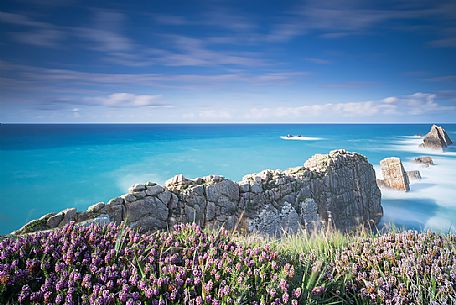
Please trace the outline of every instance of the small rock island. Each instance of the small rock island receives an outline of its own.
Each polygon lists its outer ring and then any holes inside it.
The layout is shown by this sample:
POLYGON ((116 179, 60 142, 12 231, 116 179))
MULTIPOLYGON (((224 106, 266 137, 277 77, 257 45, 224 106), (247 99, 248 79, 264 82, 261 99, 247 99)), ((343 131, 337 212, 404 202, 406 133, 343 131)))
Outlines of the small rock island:
POLYGON ((429 132, 425 135, 423 139, 423 143, 420 144, 420 147, 427 148, 442 150, 446 148, 453 143, 452 141, 446 132, 445 129, 440 126, 434 125, 431 128, 430 132, 429 132))

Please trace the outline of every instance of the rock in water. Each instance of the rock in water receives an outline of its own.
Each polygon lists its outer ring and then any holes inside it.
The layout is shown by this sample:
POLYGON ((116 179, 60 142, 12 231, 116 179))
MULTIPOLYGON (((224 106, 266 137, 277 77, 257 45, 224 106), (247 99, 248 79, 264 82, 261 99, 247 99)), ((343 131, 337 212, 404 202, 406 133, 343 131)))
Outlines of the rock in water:
POLYGON ((130 193, 111 200, 106 204, 100 203, 91 207, 86 212, 77 212, 73 209, 47 215, 41 219, 31 222, 16 232, 18 234, 55 228, 70 221, 89 223, 102 223, 109 221, 117 223, 124 222, 143 231, 149 231, 171 228, 176 224, 194 222, 203 227, 235 229, 274 235, 279 235, 284 232, 293 233, 302 228, 311 231, 329 227, 343 231, 347 231, 362 225, 368 226, 377 224, 382 216, 381 193, 376 183, 374 168, 363 155, 337 150, 323 155, 315 155, 302 166, 283 171, 277 170, 265 170, 259 173, 245 176, 239 183, 215 175, 194 179, 188 179, 181 175, 176 176, 168 181, 163 187, 154 183, 138 184, 129 189, 130 193))
POLYGON ((428 132, 425 136, 423 140, 423 143, 420 144, 420 147, 427 148, 438 149, 442 150, 447 147, 447 146, 452 144, 452 142, 445 130, 441 127, 434 124, 431 128, 430 132, 428 132))
POLYGON ((422 180, 421 175, 419 170, 410 170, 412 171, 407 171, 407 175, 410 181, 411 180, 422 180))
POLYGON ((430 165, 434 165, 432 157, 428 156, 424 156, 422 157, 418 157, 414 159, 414 162, 417 163, 422 164, 426 167, 429 167, 430 165))
POLYGON ((408 177, 402 164, 400 159, 395 157, 390 157, 392 158, 387 158, 383 159, 380 163, 383 176, 383 185, 389 188, 406 191, 410 190, 408 177))

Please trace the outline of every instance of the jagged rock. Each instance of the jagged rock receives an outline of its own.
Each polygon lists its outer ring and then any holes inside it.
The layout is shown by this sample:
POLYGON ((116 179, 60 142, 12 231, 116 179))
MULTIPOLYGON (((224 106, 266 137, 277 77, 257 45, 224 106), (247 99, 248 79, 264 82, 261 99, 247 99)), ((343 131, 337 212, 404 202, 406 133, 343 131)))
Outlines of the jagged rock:
POLYGON ((185 212, 188 222, 197 222, 196 215, 196 211, 194 207, 188 205, 184 207, 185 212))
POLYGON ((93 205, 88 207, 87 211, 93 213, 97 213, 103 210, 105 206, 104 202, 99 202, 93 205))
POLYGON ((428 156, 424 156, 422 157, 418 157, 414 159, 414 162, 417 163, 422 164, 426 167, 429 167, 430 165, 434 165, 432 157, 428 156))
POLYGON ((137 227, 147 231, 167 228, 168 209, 166 205, 156 198, 152 197, 147 197, 147 198, 139 200, 132 202, 127 202, 125 205, 125 216, 124 220, 132 227, 137 227))
POLYGON ((125 201, 124 198, 120 197, 116 197, 118 198, 114 198, 108 201, 108 205, 119 205, 124 204, 125 201))
POLYGON ((111 199, 106 206, 105 209, 106 214, 110 217, 110 220, 118 224, 119 224, 123 221, 124 217, 124 210, 125 210, 124 206, 125 200, 121 197, 116 197, 118 198, 111 199))
POLYGON ((193 222, 205 227, 235 229, 272 234, 279 234, 283 232, 296 232, 302 225, 309 231, 331 225, 336 229, 346 231, 361 225, 369 225, 378 223, 383 213, 380 201, 381 195, 375 180, 375 173, 372 166, 364 156, 342 150, 335 150, 326 155, 315 155, 302 166, 283 171, 277 170, 265 170, 257 174, 246 175, 239 183, 214 175, 190 180, 180 174, 167 181, 164 187, 151 183, 135 185, 129 189, 130 193, 111 200, 105 205, 100 204, 90 207, 88 211, 77 214, 74 209, 46 216, 44 220, 25 226, 27 232, 48 229, 47 222, 52 217, 56 217, 55 222, 60 226, 70 220, 85 221, 106 215, 110 221, 118 223, 123 222, 146 231, 169 228, 175 224, 193 222))
POLYGON ((186 178, 181 174, 179 174, 170 179, 165 182, 165 187, 169 189, 174 189, 179 190, 186 187, 190 184, 192 183, 192 181, 186 178))
POLYGON ((380 163, 383 176, 383 182, 386 187, 399 190, 408 191, 410 190, 408 177, 402 164, 400 159, 395 157, 390 157, 392 158, 387 158, 383 159, 380 163))
POLYGON ((121 198, 125 201, 123 202, 132 202, 136 200, 137 199, 135 195, 131 194, 123 194, 125 195, 121 195, 120 198, 121 198))
POLYGON ((256 194, 258 194, 262 192, 263 191, 262 186, 258 183, 253 183, 251 186, 251 191, 256 194))
POLYGON ((210 200, 207 204, 206 213, 206 221, 210 222, 210 221, 214 220, 217 215, 216 212, 216 206, 214 202, 210 202, 210 200))
POLYGON ((318 206, 314 199, 308 198, 306 198, 301 204, 300 208, 301 210, 301 222, 307 231, 312 232, 316 230, 319 230, 322 226, 322 221, 318 213, 318 206))
POLYGON ((167 190, 164 190, 164 191, 158 194, 157 198, 161 201, 162 201, 166 206, 171 199, 172 195, 173 194, 169 191, 167 190))
POLYGON ((231 201, 235 201, 239 200, 239 186, 234 182, 230 180, 217 180, 221 182, 216 182, 207 186, 206 189, 207 195, 207 199, 210 201, 217 202, 221 197, 225 197, 231 201))
POLYGON ((434 124, 431 128, 430 132, 429 132, 425 135, 423 139, 423 143, 420 144, 420 147, 436 149, 438 149, 442 150, 448 146, 452 144, 452 142, 445 130, 441 127, 434 124))
POLYGON ((310 183, 310 197, 309 190, 302 189, 307 196, 315 200, 318 204, 319 215, 323 221, 327 223, 330 215, 332 215, 332 221, 334 228, 345 231, 360 225, 369 225, 378 223, 383 214, 383 210, 380 202, 381 194, 375 180, 375 172, 372 165, 368 163, 367 158, 361 155, 354 153, 349 153, 344 150, 331 151, 328 155, 317 155, 306 161, 305 166, 311 171, 303 170, 299 171, 310 183))
POLYGON ((421 180, 422 178, 419 170, 411 170, 406 172, 409 179, 410 180, 421 180))
POLYGON ((135 198, 136 199, 142 199, 147 196, 146 191, 140 191, 136 192, 133 192, 132 194, 135 198))
POLYGON ((240 192, 245 193, 250 191, 250 184, 246 182, 240 182, 239 186, 240 190, 240 192))
POLYGON ((291 204, 287 202, 282 206, 280 210, 270 206, 262 210, 256 218, 252 219, 249 225, 249 230, 252 232, 267 233, 265 234, 276 236, 280 236, 283 232, 290 233, 296 233, 299 229, 301 225, 300 217, 296 211, 291 204))
POLYGON ((29 233, 33 232, 46 230, 50 228, 47 226, 47 222, 49 218, 55 215, 55 213, 50 213, 45 215, 44 215, 38 219, 32 220, 28 222, 23 226, 19 229, 11 233, 17 235, 29 233))
POLYGON ((279 224, 280 220, 279 213, 273 206, 269 206, 260 211, 257 217, 250 220, 248 230, 251 232, 257 232, 264 233, 270 235, 276 235, 280 233, 279 228, 279 224))
POLYGON ((133 186, 129 188, 128 192, 131 193, 137 192, 144 191, 146 190, 146 186, 141 184, 137 184, 133 185, 133 186))
POLYGON ((147 186, 147 190, 145 191, 147 196, 154 196, 164 191, 164 188, 162 186, 158 185, 153 185, 155 186, 147 186))
POLYGON ((48 228, 56 228, 62 221, 64 217, 64 215, 60 213, 56 214, 58 215, 54 215, 48 218, 47 223, 46 223, 48 228))
POLYGON ((280 219, 280 230, 281 228, 284 232, 291 233, 295 233, 300 229, 301 225, 300 217, 294 208, 291 204, 287 202, 282 207, 279 215, 280 219))
POLYGON ((172 210, 172 214, 173 218, 182 223, 189 223, 194 222, 201 226, 205 226, 205 213, 207 202, 207 198, 205 197, 205 193, 204 186, 200 185, 194 185, 188 184, 187 188, 183 189, 178 188, 180 193, 177 193, 178 200, 177 204, 178 208, 172 210))
POLYGON ((77 210, 74 208, 68 208, 58 213, 58 214, 56 215, 63 214, 63 219, 59 224, 59 226, 63 226, 67 224, 71 221, 75 220, 75 219, 77 215, 77 210))
POLYGON ((383 179, 376 179, 376 183, 379 188, 389 187, 385 184, 385 183, 383 179))
POLYGON ((120 224, 124 219, 124 217, 125 209, 123 205, 108 205, 106 208, 106 212, 109 216, 111 220, 117 224, 120 224))

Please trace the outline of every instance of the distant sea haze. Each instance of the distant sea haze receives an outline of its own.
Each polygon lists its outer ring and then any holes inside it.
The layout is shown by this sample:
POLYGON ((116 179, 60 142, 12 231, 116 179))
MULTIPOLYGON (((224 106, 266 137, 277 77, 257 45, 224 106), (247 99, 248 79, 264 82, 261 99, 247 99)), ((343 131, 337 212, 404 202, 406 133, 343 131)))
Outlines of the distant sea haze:
MULTIPOLYGON (((385 214, 382 223, 390 223, 412 229, 455 230, 456 220, 456 144, 443 153, 420 149, 417 134, 425 134, 432 124, 304 124, 246 124, 212 125, 106 124, 62 125, 2 124, 0 128, 0 196, 2 203, 0 214, 0 234, 5 234, 42 215, 71 207, 83 210, 93 203, 104 201, 124 193, 130 185, 147 181, 162 183, 180 172, 189 178, 217 174, 239 181, 243 175, 269 168, 282 169, 301 165, 312 155, 340 148, 365 154, 379 173, 379 160, 393 156, 401 158, 407 170, 420 169, 423 179, 412 184, 410 192, 382 191, 382 202, 385 214), (430 154, 437 164, 426 169, 409 161, 415 157, 430 154)), ((456 143, 456 124, 442 124, 456 143)))

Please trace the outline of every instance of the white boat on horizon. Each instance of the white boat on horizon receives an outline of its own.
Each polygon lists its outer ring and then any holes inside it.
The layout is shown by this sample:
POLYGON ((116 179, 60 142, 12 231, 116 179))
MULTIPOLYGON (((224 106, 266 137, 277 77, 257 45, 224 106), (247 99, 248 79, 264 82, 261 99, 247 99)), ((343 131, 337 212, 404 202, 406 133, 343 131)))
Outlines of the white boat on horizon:
POLYGON ((289 134, 286 136, 282 136, 279 138, 286 140, 294 140, 309 141, 313 141, 320 140, 323 138, 317 137, 310 137, 299 135, 293 135, 289 134))

